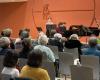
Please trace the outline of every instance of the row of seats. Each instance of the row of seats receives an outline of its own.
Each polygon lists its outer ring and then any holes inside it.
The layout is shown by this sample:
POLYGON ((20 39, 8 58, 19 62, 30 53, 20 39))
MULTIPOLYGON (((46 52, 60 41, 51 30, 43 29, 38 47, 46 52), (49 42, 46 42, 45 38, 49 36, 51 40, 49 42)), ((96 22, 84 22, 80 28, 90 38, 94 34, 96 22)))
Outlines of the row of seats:
MULTIPOLYGON (((60 57, 59 58, 60 60, 59 60, 59 72, 60 74, 65 75, 65 78, 67 78, 68 76, 71 76, 71 78, 72 80, 80 80, 80 79, 76 79, 75 78, 73 79, 73 75, 76 75, 74 73, 76 73, 77 72, 77 74, 79 74, 79 76, 84 75, 84 76, 90 75, 88 77, 84 77, 87 78, 87 79, 82 78, 85 80, 93 80, 91 79, 93 77, 94 80, 99 80, 99 76, 100 74, 99 74, 99 69, 100 69, 99 65, 100 66, 100 64, 99 64, 99 57, 96 56, 87 56, 87 55, 83 55, 81 56, 81 66, 76 66, 77 68, 73 67, 74 65, 73 65, 73 57, 72 54, 67 54, 67 53, 65 54, 65 53, 59 53, 60 54, 60 57), (80 69, 82 69, 82 74, 80 74, 80 72, 79 73, 80 69), (78 70, 78 72, 77 71, 75 72, 75 69, 78 70), (90 77, 91 76, 91 78, 90 79, 88 79, 88 77, 90 77), (93 75, 92 77, 91 75, 93 75), (75 69, 72 68, 75 68, 75 69), (85 68, 85 71, 84 68, 85 68), (88 72, 88 71, 90 71, 88 72), (73 66, 72 65, 73 65, 73 66), (79 69, 79 70, 78 69, 79 69), (73 70, 74 70, 74 71, 73 70), (74 73, 73 72, 74 72, 74 73)), ((42 68, 46 69, 48 72, 51 78, 51 80, 55 80, 55 74, 56 74, 55 69, 53 62, 43 61, 42 68)), ((22 63, 24 63, 25 64, 25 60, 21 59, 20 60, 22 60, 23 62, 20 62, 21 65, 22 65, 22 63)), ((79 77, 77 76, 78 78, 81 78, 81 77, 79 77)), ((75 76, 74 76, 75 77, 75 76)), ((82 80, 82 79, 81 79, 82 80)))
MULTIPOLYGON (((59 59, 59 72, 60 74, 64 74, 66 76, 64 77, 72 75, 71 70, 70 71, 71 68, 71 64, 72 66, 74 62, 73 62, 76 57, 77 59, 78 55, 78 50, 76 49, 65 49, 65 52, 58 52, 58 50, 56 46, 49 46, 53 51, 55 54, 56 59, 59 59)), ((93 79, 99 80, 99 64, 100 66, 99 61, 99 57, 95 56, 90 56, 82 55, 81 57, 81 61, 82 67, 85 66, 89 68, 93 69, 93 79)), ((48 70, 48 72, 51 78, 51 80, 55 80, 55 76, 56 72, 55 71, 55 67, 53 63, 54 62, 50 62, 46 61, 47 59, 45 55, 44 54, 43 60, 44 58, 43 62, 42 67, 47 70, 48 70)), ((22 67, 26 64, 27 60, 28 59, 19 58, 19 66, 22 67)), ((2 62, 4 56, 0 55, 0 64, 1 64, 2 64, 2 62)), ((1 65, 0 66, 0 73, 3 68, 3 66, 1 65)), ((72 80, 74 80, 73 78, 72 80)))

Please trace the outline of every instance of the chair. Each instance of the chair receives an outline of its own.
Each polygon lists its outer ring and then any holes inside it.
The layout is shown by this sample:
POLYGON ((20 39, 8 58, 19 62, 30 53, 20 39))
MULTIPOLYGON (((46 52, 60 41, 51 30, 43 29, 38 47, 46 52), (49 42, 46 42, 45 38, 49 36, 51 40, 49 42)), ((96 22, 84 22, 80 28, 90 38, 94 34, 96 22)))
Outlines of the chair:
POLYGON ((69 53, 69 54, 65 52, 60 52, 59 55, 59 73, 65 75, 65 77, 66 79, 66 76, 70 76, 70 65, 73 65, 74 61, 73 59, 73 55, 69 53))
POLYGON ((27 59, 25 58, 19 58, 18 61, 18 66, 21 68, 27 64, 27 59))
POLYGON ((71 48, 73 49, 65 48, 64 46, 64 52, 66 52, 72 54, 73 54, 73 58, 75 59, 78 58, 78 53, 79 55, 78 50, 78 48, 71 48))
POLYGON ((0 80, 13 80, 11 77, 11 75, 5 74, 1 74, 2 76, 0 80))
POLYGON ((89 67, 93 69, 93 78, 97 80, 99 80, 99 57, 98 56, 90 55, 81 55, 81 64, 84 66, 89 67))
POLYGON ((3 69, 3 63, 4 55, 0 55, 0 80, 1 80, 1 75, 2 77, 1 73, 3 69))
POLYGON ((58 47, 57 46, 47 45, 54 53, 55 58, 58 59, 59 59, 58 52, 58 47))
POLYGON ((16 78, 13 79, 16 80, 31 80, 33 79, 25 78, 16 77, 16 78))
POLYGON ((55 80, 56 74, 55 69, 54 62, 43 61, 42 64, 42 68, 43 68, 48 71, 49 77, 50 75, 51 80, 55 80))
POLYGON ((70 67, 71 71, 71 80, 93 80, 93 69, 88 67, 82 66, 71 65, 70 67))

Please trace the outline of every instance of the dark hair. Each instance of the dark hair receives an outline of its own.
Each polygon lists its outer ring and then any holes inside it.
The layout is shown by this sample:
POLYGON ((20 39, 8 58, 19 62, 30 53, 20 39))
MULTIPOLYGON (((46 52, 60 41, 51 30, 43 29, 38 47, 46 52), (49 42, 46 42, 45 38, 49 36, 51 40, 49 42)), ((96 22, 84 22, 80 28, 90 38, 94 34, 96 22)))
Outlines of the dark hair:
POLYGON ((13 50, 9 50, 6 54, 4 58, 3 65, 3 66, 8 67, 15 67, 17 64, 18 58, 18 54, 13 50))
POLYGON ((42 28, 40 27, 36 27, 38 32, 42 31, 42 28))
POLYGON ((29 48, 32 44, 32 40, 29 38, 24 38, 22 41, 22 46, 25 48, 29 48))
POLYGON ((22 31, 20 35, 20 37, 23 41, 24 38, 28 38, 29 36, 29 32, 25 31, 22 31))
POLYGON ((34 50, 36 51, 32 50, 28 56, 27 66, 28 64, 30 67, 34 67, 37 68, 41 66, 42 62, 42 52, 39 50, 34 50))
POLYGON ((95 47, 97 44, 97 39, 94 37, 90 37, 90 40, 88 42, 90 47, 95 47))
POLYGON ((24 38, 22 41, 22 49, 20 53, 19 54, 20 57, 27 58, 27 57, 30 52, 30 50, 31 52, 33 48, 31 39, 29 38, 24 38))
POLYGON ((26 28, 22 28, 24 29, 19 30, 19 37, 23 31, 25 31, 29 33, 30 31, 30 29, 26 28))

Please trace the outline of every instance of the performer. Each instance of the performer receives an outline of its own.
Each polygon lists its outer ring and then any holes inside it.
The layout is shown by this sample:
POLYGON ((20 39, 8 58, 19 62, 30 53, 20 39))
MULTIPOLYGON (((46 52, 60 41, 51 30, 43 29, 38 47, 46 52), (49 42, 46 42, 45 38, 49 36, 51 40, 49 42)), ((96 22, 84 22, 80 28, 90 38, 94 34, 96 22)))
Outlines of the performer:
POLYGON ((55 29, 56 26, 53 22, 51 17, 49 17, 46 23, 46 34, 49 38, 51 34, 51 30, 55 29))
POLYGON ((61 22, 58 24, 58 28, 57 26, 56 31, 61 34, 62 34, 63 37, 64 35, 64 34, 66 31, 65 23, 66 24, 65 22, 61 22))

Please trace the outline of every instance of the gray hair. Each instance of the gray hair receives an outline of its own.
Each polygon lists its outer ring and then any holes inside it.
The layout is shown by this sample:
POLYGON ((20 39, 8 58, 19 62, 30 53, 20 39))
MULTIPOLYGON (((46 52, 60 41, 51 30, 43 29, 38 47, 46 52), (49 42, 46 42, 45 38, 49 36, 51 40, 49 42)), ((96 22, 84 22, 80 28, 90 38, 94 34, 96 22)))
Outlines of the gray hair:
POLYGON ((69 39, 74 40, 79 40, 79 38, 77 34, 72 34, 69 39))
POLYGON ((95 37, 90 37, 88 42, 90 47, 95 47, 97 44, 97 38, 95 37))
POLYGON ((47 36, 43 35, 41 36, 40 36, 38 40, 38 44, 46 45, 48 43, 48 39, 47 36))
POLYGON ((3 47, 8 47, 10 44, 10 39, 7 37, 1 37, 0 39, 1 45, 0 46, 3 47))

